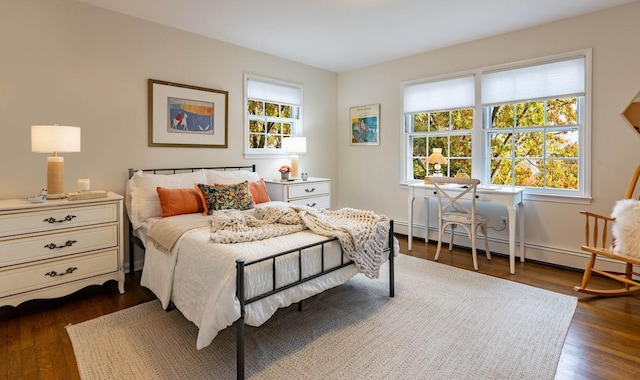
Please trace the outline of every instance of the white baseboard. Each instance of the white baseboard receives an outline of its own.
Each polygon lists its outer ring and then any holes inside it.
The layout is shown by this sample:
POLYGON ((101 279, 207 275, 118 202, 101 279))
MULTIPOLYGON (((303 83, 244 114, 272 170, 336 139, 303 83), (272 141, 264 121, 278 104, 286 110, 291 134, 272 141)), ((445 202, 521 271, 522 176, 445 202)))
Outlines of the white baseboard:
MULTIPOLYGON (((545 245, 534 244, 525 242, 525 260, 533 260, 539 262, 571 268, 583 270, 587 264, 590 255, 580 250, 580 244, 583 242, 576 242, 576 250, 571 250, 545 245)), ((489 236, 489 242, 491 251, 509 256, 509 247, 508 240, 493 237, 489 236)), ((603 258, 599 267, 606 270, 620 271, 624 271, 624 265, 620 262, 603 258)), ((408 235, 408 223, 400 221, 394 221, 394 232, 399 234, 408 235)), ((456 245, 470 247, 470 243, 466 234, 456 234, 454 241, 456 245)), ((424 239, 425 235, 425 224, 414 224, 413 236, 424 239)), ((437 228, 429 228, 429 239, 436 242, 438 238, 437 228)), ((516 245, 516 262, 520 261, 519 254, 519 243, 517 240, 516 245)))

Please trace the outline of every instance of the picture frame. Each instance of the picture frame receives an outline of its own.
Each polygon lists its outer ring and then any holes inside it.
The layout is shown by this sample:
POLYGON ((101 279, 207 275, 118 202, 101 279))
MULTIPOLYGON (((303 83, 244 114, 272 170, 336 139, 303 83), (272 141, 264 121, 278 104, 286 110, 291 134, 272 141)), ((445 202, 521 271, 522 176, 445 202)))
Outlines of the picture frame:
POLYGON ((209 148, 228 148, 228 92, 219 90, 152 79, 148 79, 148 145, 152 147, 186 147, 209 148))
POLYGON ((376 146, 380 144, 380 104, 371 104, 369 105, 359 106, 350 108, 350 131, 351 145, 371 145, 376 146))

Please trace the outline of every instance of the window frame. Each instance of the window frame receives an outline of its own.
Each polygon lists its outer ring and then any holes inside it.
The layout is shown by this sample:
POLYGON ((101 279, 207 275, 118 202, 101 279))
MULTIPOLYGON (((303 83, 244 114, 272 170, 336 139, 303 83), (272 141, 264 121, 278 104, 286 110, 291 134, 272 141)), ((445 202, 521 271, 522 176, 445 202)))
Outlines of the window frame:
POLYGON ((262 119, 266 122, 270 121, 291 123, 290 137, 303 137, 303 105, 304 93, 302 84, 285 81, 244 73, 244 97, 243 108, 244 120, 243 124, 244 128, 244 141, 243 145, 245 158, 274 158, 287 157, 291 154, 284 151, 281 147, 273 148, 251 148, 249 143, 250 135, 250 120, 262 119), (299 92, 299 104, 285 100, 271 99, 264 99, 249 97, 249 81, 253 81, 273 86, 281 86, 284 88, 293 88, 299 92), (255 100, 291 106, 299 108, 298 119, 288 118, 283 118, 264 115, 260 117, 253 117, 249 114, 248 105, 250 99, 255 100))
MULTIPOLYGON (((483 157, 483 173, 486 173, 486 183, 490 183, 491 163, 492 159, 490 139, 492 134, 509 133, 540 133, 544 134, 556 131, 572 131, 574 130, 578 132, 578 157, 574 159, 572 158, 555 158, 546 156, 546 146, 542 146, 543 156, 533 159, 540 159, 545 162, 558 160, 573 161, 578 161, 578 189, 584 188, 585 177, 580 174, 581 161, 580 156, 581 152, 580 143, 580 137, 584 132, 584 117, 586 97, 578 96, 573 96, 577 101, 577 117, 579 122, 577 124, 557 125, 551 125, 547 124, 534 126, 522 126, 514 125, 508 128, 491 128, 490 125, 489 115, 491 108, 498 105, 482 106, 482 118, 484 139, 487 143, 484 144, 485 153, 483 157)), ((579 190, 539 187, 526 187, 528 195, 534 195, 575 196, 576 193, 580 193, 579 190)), ((524 158, 516 156, 515 152, 511 152, 510 156, 503 159, 513 162, 524 158)), ((551 99, 559 99, 557 98, 552 98, 548 99, 533 99, 528 101, 540 101, 545 102, 551 99)), ((516 102, 514 103, 505 103, 511 105, 517 105, 525 102, 516 102)), ((494 185, 497 186, 512 186, 510 185, 494 185)), ((546 118, 546 109, 545 111, 545 120, 546 118)))
MULTIPOLYGON (((462 76, 475 75, 475 100, 472 136, 472 177, 481 179, 482 183, 486 184, 490 183, 489 173, 490 161, 488 138, 490 132, 483 127, 484 108, 481 97, 482 75, 500 70, 507 70, 584 57, 584 100, 579 102, 579 110, 582 121, 578 128, 578 171, 579 181, 578 190, 553 189, 526 187, 523 196, 528 199, 584 204, 590 202, 591 196, 591 151, 592 69, 592 53, 591 48, 565 53, 508 63, 432 77, 408 81, 401 83, 401 95, 404 103, 405 88, 411 85, 457 78, 462 76)), ((401 111, 402 122, 401 133, 401 143, 402 167, 401 184, 420 183, 421 179, 413 179, 413 152, 410 143, 415 133, 411 132, 407 122, 409 113, 405 113, 404 107, 401 111)))

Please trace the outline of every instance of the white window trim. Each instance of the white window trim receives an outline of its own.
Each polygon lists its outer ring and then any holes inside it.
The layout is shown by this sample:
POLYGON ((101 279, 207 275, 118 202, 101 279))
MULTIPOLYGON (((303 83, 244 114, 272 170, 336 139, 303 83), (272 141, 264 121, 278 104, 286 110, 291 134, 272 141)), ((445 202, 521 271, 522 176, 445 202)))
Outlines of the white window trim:
MULTIPOLYGON (((485 183, 487 182, 487 174, 483 167, 486 154, 486 134, 482 127, 481 79, 483 73, 539 64, 581 56, 585 57, 585 73, 584 130, 580 130, 579 149, 579 176, 583 181, 579 184, 583 187, 580 194, 567 194, 560 190, 547 190, 542 193, 528 189, 524 192, 524 199, 543 201, 583 204, 588 204, 591 200, 591 148, 592 134, 591 130, 592 96, 592 48, 513 62, 443 75, 400 82, 400 88, 401 104, 404 104, 404 88, 409 85, 424 82, 452 79, 464 76, 475 75, 475 95, 474 122, 472 134, 473 145, 482 149, 472 149, 472 177, 479 178, 485 183)), ((405 129, 405 114, 403 108, 400 113, 401 125, 400 131, 401 135, 401 185, 423 182, 421 180, 409 179, 412 175, 412 168, 408 167, 409 159, 412 155, 406 139, 407 133, 405 129)))
MULTIPOLYGON (((299 137, 303 137, 303 118, 304 120, 303 109, 304 90, 302 84, 284 81, 260 76, 252 74, 244 73, 244 80, 243 107, 243 126, 244 130, 243 134, 244 138, 243 149, 245 158, 257 159, 264 158, 289 158, 291 154, 283 151, 281 148, 277 149, 249 149, 249 119, 247 111, 248 98, 248 80, 254 80, 260 82, 285 86, 299 89, 300 95, 300 104, 295 105, 299 107, 299 122, 291 129, 291 136, 299 137)), ((304 154, 300 154, 302 157, 304 154)))

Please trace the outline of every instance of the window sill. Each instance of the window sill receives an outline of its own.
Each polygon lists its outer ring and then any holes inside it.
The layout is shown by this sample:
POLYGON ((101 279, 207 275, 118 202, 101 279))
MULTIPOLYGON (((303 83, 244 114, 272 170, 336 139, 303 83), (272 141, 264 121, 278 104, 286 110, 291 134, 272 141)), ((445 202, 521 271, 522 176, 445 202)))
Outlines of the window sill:
POLYGON ((530 194, 525 191, 523 197, 524 201, 534 201, 549 202, 571 204, 579 204, 590 205, 592 200, 591 196, 573 196, 552 194, 530 194))

